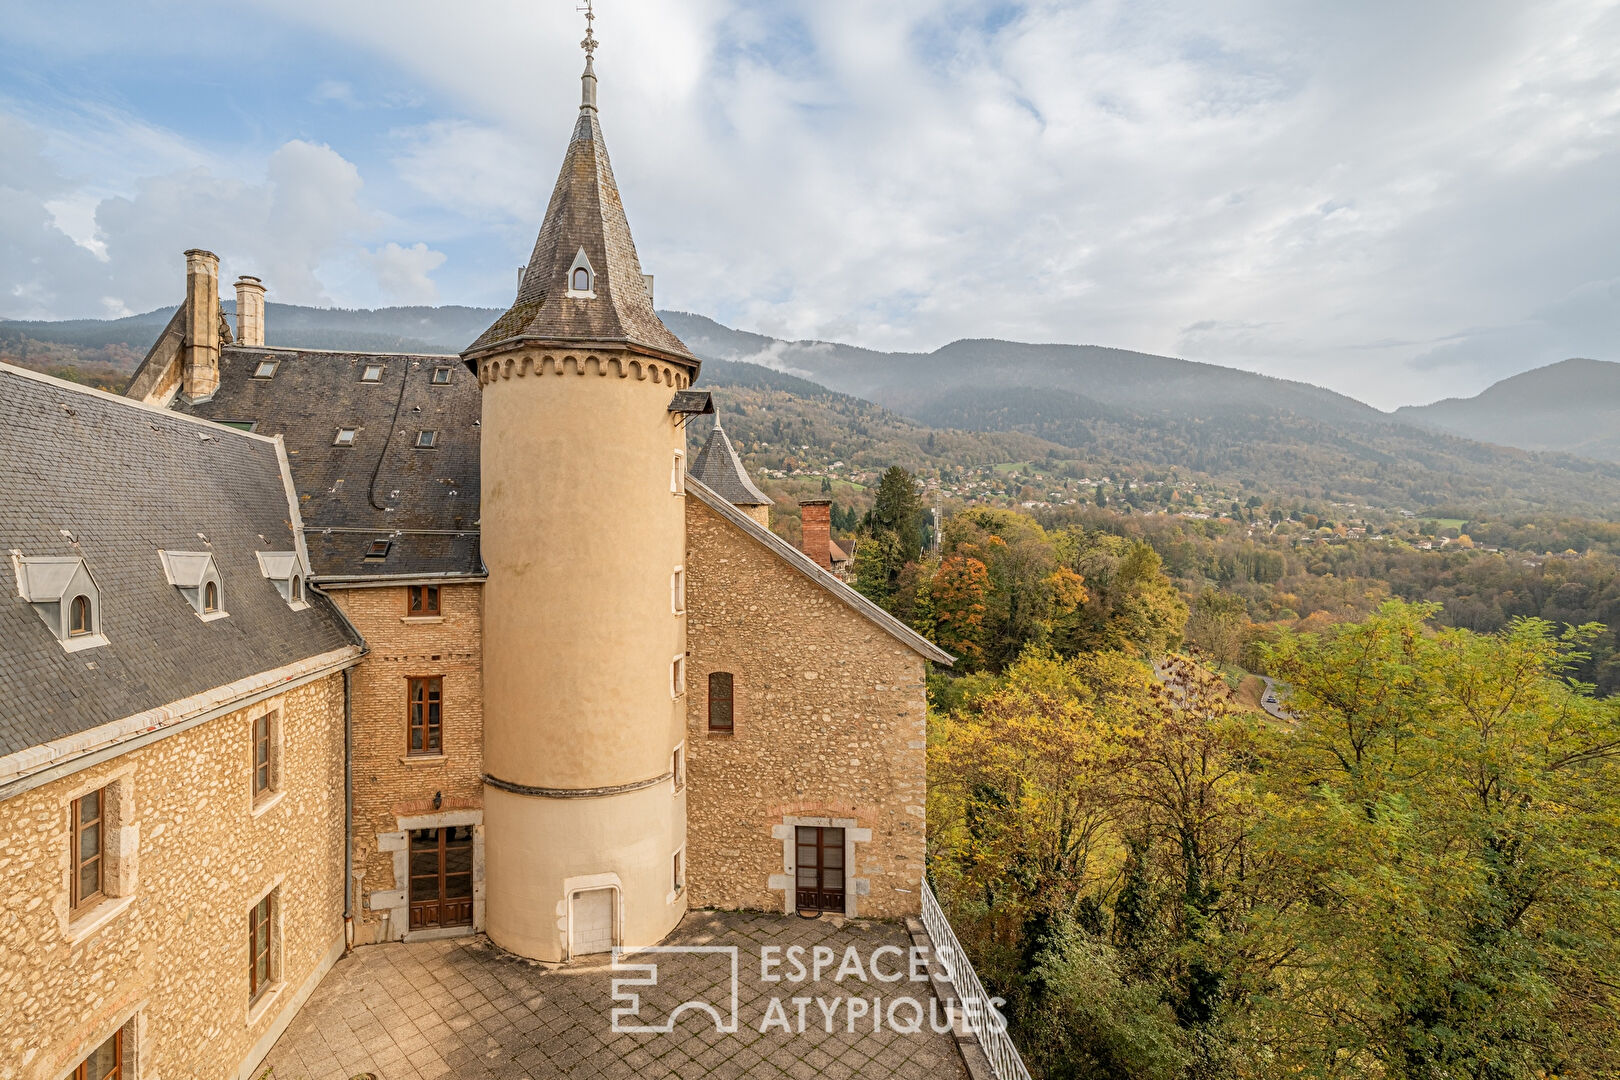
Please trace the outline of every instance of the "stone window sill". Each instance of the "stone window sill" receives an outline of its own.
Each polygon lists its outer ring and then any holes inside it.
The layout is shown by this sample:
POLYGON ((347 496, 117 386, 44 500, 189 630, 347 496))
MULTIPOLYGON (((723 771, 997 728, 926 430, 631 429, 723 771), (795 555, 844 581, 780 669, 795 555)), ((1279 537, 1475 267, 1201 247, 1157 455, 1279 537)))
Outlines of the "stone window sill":
POLYGON ((134 894, 124 896, 107 898, 81 913, 68 924, 69 947, 76 947, 121 915, 133 903, 134 894))
POLYGON ((448 755, 441 754, 435 755, 413 755, 401 756, 399 760, 401 764, 409 767, 443 765, 448 761, 448 755))
POLYGON ((265 988, 258 998, 250 1003, 247 1009, 245 1019, 245 1025, 250 1028, 259 1022, 268 1013, 279 997, 285 985, 283 981, 265 988))
POLYGON ((735 737, 735 731, 713 730, 705 731, 706 737, 727 739, 735 737))
POLYGON ((256 818, 266 813, 281 801, 285 795, 285 790, 275 790, 267 794, 262 794, 251 809, 251 816, 256 818))
POLYGON ((401 622, 409 624, 439 624, 444 622, 444 618, 441 614, 440 616, 409 616, 401 617, 401 622))
POLYGON ((200 621, 211 622, 229 617, 229 613, 224 611, 212 611, 214 612, 198 613, 198 617, 200 621))
POLYGON ((103 635, 98 633, 67 638, 61 641, 62 646, 67 653, 74 653, 89 649, 107 646, 111 642, 103 635))

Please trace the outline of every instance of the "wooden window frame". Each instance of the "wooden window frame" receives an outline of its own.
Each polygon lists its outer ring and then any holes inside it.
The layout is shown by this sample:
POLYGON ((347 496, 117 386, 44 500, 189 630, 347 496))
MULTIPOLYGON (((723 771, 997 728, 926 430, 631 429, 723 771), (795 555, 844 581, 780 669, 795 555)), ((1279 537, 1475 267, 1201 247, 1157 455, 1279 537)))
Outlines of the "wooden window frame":
POLYGON ((686 455, 684 451, 675 450, 671 474, 671 491, 673 495, 682 496, 686 495, 686 455))
POLYGON ((119 1027, 112 1036, 92 1051, 92 1057, 109 1043, 113 1044, 114 1061, 112 1070, 98 1076, 89 1073, 90 1056, 83 1060, 70 1075, 68 1080, 123 1080, 125 1060, 124 1027, 119 1027))
POLYGON ((687 658, 684 653, 673 658, 671 664, 671 680, 672 698, 677 700, 687 693, 687 677, 686 668, 687 658))
POLYGON ((106 829, 108 814, 107 802, 112 785, 106 785, 72 800, 70 805, 71 825, 70 833, 72 874, 70 898, 70 910, 76 914, 107 898, 106 889, 106 829), (83 835, 91 826, 97 830, 95 854, 89 857, 82 856, 83 835), (94 795, 97 799, 97 816, 90 822, 83 821, 81 809, 84 799, 94 795), (82 883, 85 867, 95 864, 96 882, 95 888, 87 893, 83 890, 82 883))
POLYGON ((334 446, 342 448, 353 448, 357 442, 359 428, 339 427, 334 438, 334 446))
POLYGON ((407 724, 406 753, 408 757, 435 757, 444 755, 444 709, 443 676, 439 675, 407 676, 407 724), (436 723, 429 723, 427 718, 431 706, 437 705, 438 718, 436 723), (422 733, 422 749, 413 749, 414 737, 419 727, 422 733), (421 706, 422 718, 420 725, 417 720, 418 697, 417 692, 419 685, 422 690, 421 706), (430 734, 437 734, 437 747, 430 747, 430 734))
POLYGON ((452 376, 452 369, 449 365, 436 367, 430 378, 430 385, 436 385, 441 386, 450 384, 452 376))
POLYGON ((406 591, 406 616, 412 618, 436 617, 442 615, 442 587, 438 585, 408 585, 406 591))
POLYGON ((418 431, 414 448, 423 449, 438 449, 437 439, 438 429, 423 429, 418 431))
POLYGON ((735 675, 730 672, 711 672, 708 677, 707 729, 710 734, 731 735, 735 733, 736 706, 735 675), (725 715, 723 723, 717 724, 717 714, 716 705, 719 700, 725 702, 725 715), (718 680, 723 680, 728 692, 725 696, 717 697, 715 691, 718 680))
POLYGON ((365 383, 380 383, 386 373, 386 364, 371 364, 362 364, 360 382, 365 383), (377 373, 375 377, 370 376, 373 369, 377 373))
POLYGON ((276 889, 272 889, 251 906, 248 914, 249 934, 249 963, 248 968, 250 992, 249 998, 250 1004, 259 1000, 263 994, 277 983, 275 947, 276 889), (260 974, 260 960, 263 959, 263 975, 260 974))
POLYGON ((94 634, 94 607, 88 595, 82 593, 74 596, 70 603, 68 635, 75 638, 94 634), (82 610, 84 618, 80 622, 79 615, 82 610))
POLYGON ((276 743, 279 710, 269 710, 251 721, 250 755, 252 800, 256 805, 279 789, 279 757, 276 743))
POLYGON ((677 566, 672 573, 672 612, 677 615, 685 613, 687 608, 686 593, 686 572, 683 566, 677 566))
POLYGON ((212 581, 205 581, 203 588, 203 613, 211 614, 219 611, 219 592, 218 585, 212 581))
POLYGON ((815 826, 795 825, 794 830, 794 863, 793 880, 795 912, 811 911, 838 914, 846 913, 851 883, 849 860, 847 853, 848 830, 843 826, 815 826), (803 858, 803 850, 806 846, 814 849, 816 881, 814 886, 807 888, 801 884, 801 874, 808 868, 803 858), (832 868, 827 865, 827 852, 838 851, 838 888, 828 888, 828 876, 832 868), (838 904, 830 906, 825 902, 835 895, 838 904), (814 903, 804 903, 807 894, 814 898, 814 903), (813 834, 808 844, 805 837, 806 832, 813 834), (836 842, 831 842, 831 834, 837 834, 836 842))
POLYGON ((251 378, 263 380, 273 379, 277 372, 280 362, 276 360, 261 360, 256 365, 251 378), (270 368, 267 372, 263 369, 270 368))

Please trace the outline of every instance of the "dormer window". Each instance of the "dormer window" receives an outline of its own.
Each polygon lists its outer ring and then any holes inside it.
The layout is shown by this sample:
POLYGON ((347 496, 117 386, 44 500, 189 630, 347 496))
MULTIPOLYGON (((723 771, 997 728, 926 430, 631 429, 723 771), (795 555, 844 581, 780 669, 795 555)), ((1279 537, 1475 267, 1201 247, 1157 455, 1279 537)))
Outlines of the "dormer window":
POLYGON ((452 369, 447 366, 436 367, 431 376, 431 383, 434 385, 448 385, 451 380, 451 375, 452 369))
POLYGON ((88 596, 82 594, 74 597, 70 606, 69 637, 78 637, 89 634, 93 631, 93 622, 91 602, 88 596))
POLYGON ((355 445, 358 429, 354 428, 338 428, 334 442, 334 446, 345 447, 351 447, 355 445))
POLYGON ((219 574, 211 552, 175 552, 160 550, 158 554, 169 584, 176 587, 198 616, 207 622, 226 617, 228 613, 221 609, 221 586, 219 574))
POLYGON ((385 366, 381 364, 366 364, 363 369, 360 381, 364 382, 373 383, 380 382, 384 372, 385 366))
POLYGON ((99 589, 81 556, 29 556, 13 553, 12 559, 19 595, 31 605, 36 614, 67 652, 74 652, 109 644, 100 625, 99 589))
POLYGON ((260 552, 256 553, 264 577, 270 580, 293 610, 304 610, 309 606, 305 598, 304 578, 307 572, 297 552, 260 552))
POLYGON ((271 360, 263 360, 257 364, 251 378, 267 380, 273 378, 279 365, 279 361, 271 360))
POLYGON ((588 299, 595 298, 595 272, 584 249, 580 248, 569 269, 566 281, 568 287, 566 295, 571 298, 579 298, 588 299))
POLYGON ((436 444, 437 432, 433 430, 424 430, 418 432, 417 438, 415 444, 417 448, 436 448, 436 444))

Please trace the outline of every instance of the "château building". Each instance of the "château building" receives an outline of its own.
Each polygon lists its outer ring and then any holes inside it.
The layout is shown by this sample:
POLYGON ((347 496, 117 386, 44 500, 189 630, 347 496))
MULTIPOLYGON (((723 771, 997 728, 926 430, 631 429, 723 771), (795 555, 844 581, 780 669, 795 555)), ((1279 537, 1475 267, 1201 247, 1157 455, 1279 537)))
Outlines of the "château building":
POLYGON ((346 948, 481 932, 502 949, 544 963, 661 941, 695 906, 895 918, 918 914, 924 866, 926 665, 952 659, 840 581, 823 504, 807 504, 804 551, 769 530, 769 505, 719 424, 688 468, 688 423, 714 412, 697 359, 656 315, 603 140, 590 38, 578 121, 513 305, 458 358, 269 346, 262 281, 238 280, 234 327, 222 312, 217 256, 187 251, 184 301, 121 398, 0 365, 0 691, 0 1078, 248 1076, 346 948))

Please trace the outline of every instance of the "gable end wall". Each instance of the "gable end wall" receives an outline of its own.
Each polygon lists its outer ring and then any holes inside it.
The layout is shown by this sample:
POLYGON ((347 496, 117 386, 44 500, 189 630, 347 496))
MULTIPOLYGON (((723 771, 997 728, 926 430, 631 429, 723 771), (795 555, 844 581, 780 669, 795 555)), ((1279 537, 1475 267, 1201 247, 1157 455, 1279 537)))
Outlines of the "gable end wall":
POLYGON ((923 659, 694 498, 687 498, 689 688, 686 744, 688 775, 687 858, 691 906, 784 911, 786 907, 783 827, 786 818, 852 820, 872 838, 857 837, 851 869, 858 915, 891 918, 918 914, 924 865, 926 695, 923 659), (714 671, 730 671, 735 679, 735 735, 710 735, 707 729, 708 677, 714 671))

